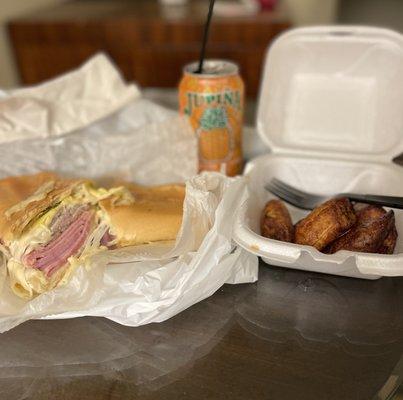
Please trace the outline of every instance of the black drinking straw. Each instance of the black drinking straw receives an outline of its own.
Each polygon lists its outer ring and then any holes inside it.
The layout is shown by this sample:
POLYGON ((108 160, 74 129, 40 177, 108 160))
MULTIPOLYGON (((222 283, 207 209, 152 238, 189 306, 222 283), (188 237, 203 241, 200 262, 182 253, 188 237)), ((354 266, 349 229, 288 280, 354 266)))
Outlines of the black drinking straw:
POLYGON ((203 65, 204 61, 206 48, 208 37, 209 29, 214 7, 215 1, 216 0, 210 0, 209 8, 207 18, 206 24, 205 25, 203 39, 198 68, 195 72, 198 73, 202 73, 203 69, 203 65))

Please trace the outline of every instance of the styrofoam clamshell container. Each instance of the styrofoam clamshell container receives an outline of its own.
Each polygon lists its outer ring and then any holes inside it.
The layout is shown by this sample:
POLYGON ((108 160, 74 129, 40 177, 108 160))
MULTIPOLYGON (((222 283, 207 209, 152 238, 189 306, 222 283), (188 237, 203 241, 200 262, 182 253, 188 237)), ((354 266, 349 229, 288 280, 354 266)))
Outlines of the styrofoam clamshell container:
MULTIPOLYGON (((326 255, 309 246, 286 243, 262 237, 259 226, 263 206, 273 196, 263 188, 274 176, 300 189, 329 196, 343 192, 351 192, 403 196, 403 168, 393 163, 391 159, 403 152, 403 36, 390 30, 358 26, 335 27, 331 26, 294 29, 280 36, 268 49, 260 94, 257 119, 257 132, 272 151, 249 162, 246 167, 250 191, 248 198, 239 210, 234 227, 234 240, 241 246, 262 257, 265 262, 272 265, 357 278, 375 279, 385 276, 403 276, 403 210, 395 210, 397 230, 400 234, 394 255, 386 255, 341 251, 331 255, 326 255)), ((308 213, 286 204, 295 223, 308 213)))

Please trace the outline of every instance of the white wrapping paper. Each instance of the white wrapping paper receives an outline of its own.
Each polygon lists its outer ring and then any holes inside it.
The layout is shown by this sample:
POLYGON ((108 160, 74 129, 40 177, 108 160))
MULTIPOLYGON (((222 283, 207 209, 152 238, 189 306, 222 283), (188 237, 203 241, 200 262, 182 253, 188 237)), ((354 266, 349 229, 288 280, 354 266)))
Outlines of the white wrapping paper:
POLYGON ((132 100, 141 96, 138 88, 134 85, 126 85, 117 71, 105 55, 100 54, 94 57, 80 68, 63 76, 35 87, 13 90, 6 92, 0 92, 0 141, 3 142, 26 138, 58 136, 86 126, 99 119, 111 114, 132 100))
POLYGON ((0 267, 0 333, 30 319, 47 318, 68 318, 88 315, 105 317, 125 325, 135 326, 165 320, 212 294, 225 283, 245 283, 257 280, 257 257, 235 246, 232 241, 232 224, 236 209, 246 194, 244 177, 229 179, 217 173, 206 173, 195 177, 197 158, 196 142, 188 122, 163 108, 141 98, 135 86, 126 86, 106 58, 101 56, 94 59, 79 70, 39 87, 4 94, 0 104, 0 155, 0 177, 49 170, 72 176, 85 176, 100 180, 111 178, 124 179, 144 184, 157 184, 187 180, 183 222, 175 245, 141 246, 99 253, 86 265, 79 267, 69 283, 27 302, 15 296, 8 286, 5 266, 0 267), (26 117, 15 105, 15 98, 25 97, 39 99, 42 107, 33 107, 26 117), (40 133, 35 128, 35 121, 42 120, 41 113, 48 116, 48 123, 40 125, 40 133), (93 81, 94 75, 100 82, 98 86, 93 81), (68 111, 62 112, 63 104, 68 111), (114 82, 108 85, 103 80, 114 82), (10 135, 19 139, 11 140, 10 135))
POLYGON ((144 99, 135 85, 126 85, 117 71, 104 55, 97 55, 77 70, 36 87, 5 92, 0 91, 0 177, 24 174, 47 170, 54 170, 70 176, 85 176, 91 178, 114 178, 131 180, 141 184, 160 184, 185 180, 197 173, 197 159, 196 140, 188 122, 173 112, 144 99))

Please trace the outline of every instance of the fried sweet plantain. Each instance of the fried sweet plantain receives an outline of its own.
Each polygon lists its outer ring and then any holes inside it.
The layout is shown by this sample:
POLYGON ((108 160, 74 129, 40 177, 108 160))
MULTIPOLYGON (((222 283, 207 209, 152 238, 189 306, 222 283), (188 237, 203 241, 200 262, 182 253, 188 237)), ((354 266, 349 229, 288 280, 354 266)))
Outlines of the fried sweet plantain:
MULTIPOLYGON (((381 207, 372 205, 368 205, 360 209, 357 213, 358 223, 364 223, 370 221, 371 219, 375 219, 379 218, 383 216, 387 213, 386 210, 381 207)), ((384 241, 376 252, 382 254, 393 254, 396 245, 398 233, 394 222, 387 235, 384 241)))
POLYGON ((384 254, 393 254, 397 242, 398 234, 395 224, 394 224, 380 247, 377 251, 377 253, 384 254))
POLYGON ((294 238, 294 227, 288 210, 284 204, 279 200, 270 200, 265 206, 262 216, 261 223, 261 232, 263 236, 273 239, 288 242, 292 242, 294 238))
POLYGON ((382 246, 386 246, 382 251, 389 251, 394 248, 393 241, 393 229, 395 225, 394 211, 387 212, 381 208, 373 206, 369 206, 358 212, 357 224, 348 232, 330 245, 326 252, 331 254, 341 250, 346 250, 370 253, 378 253, 382 246), (391 232, 391 236, 385 244, 385 240, 391 232))
POLYGON ((363 207, 356 211, 357 219, 357 223, 366 223, 372 220, 377 219, 383 216, 387 213, 382 207, 373 205, 367 205, 363 207))
POLYGON ((329 200, 317 207, 303 219, 296 224, 295 231, 295 242, 299 244, 310 245, 320 250, 324 249, 328 245, 334 241, 350 229, 356 223, 356 216, 352 205, 347 198, 338 198, 329 200))

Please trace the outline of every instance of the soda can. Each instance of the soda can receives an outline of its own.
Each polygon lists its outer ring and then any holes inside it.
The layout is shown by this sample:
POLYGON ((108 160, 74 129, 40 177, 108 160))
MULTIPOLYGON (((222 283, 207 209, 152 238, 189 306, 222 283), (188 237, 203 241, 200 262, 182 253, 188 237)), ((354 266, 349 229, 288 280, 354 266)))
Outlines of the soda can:
POLYGON ((197 61, 185 66, 182 79, 179 85, 179 105, 180 113, 189 117, 192 126, 198 139, 199 155, 199 171, 218 171, 230 176, 241 173, 243 164, 242 147, 242 132, 244 105, 244 84, 239 74, 239 67, 234 63, 222 60, 205 60, 203 69, 203 73, 196 73, 198 66, 197 61))

